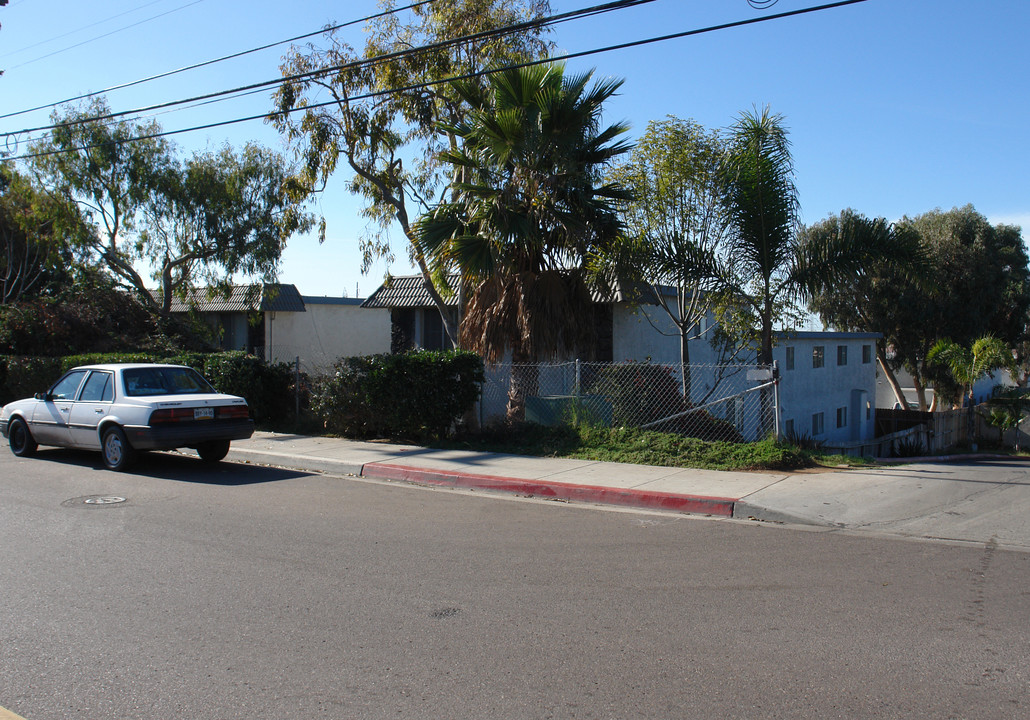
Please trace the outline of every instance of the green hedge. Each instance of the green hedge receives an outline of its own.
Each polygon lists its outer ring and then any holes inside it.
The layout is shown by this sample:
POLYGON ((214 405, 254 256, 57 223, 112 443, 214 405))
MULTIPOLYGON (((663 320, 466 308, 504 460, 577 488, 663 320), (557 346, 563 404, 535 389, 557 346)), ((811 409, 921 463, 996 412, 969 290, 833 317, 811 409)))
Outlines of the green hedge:
POLYGON ((0 356, 0 405, 24 397, 29 397, 48 388, 65 370, 82 365, 111 363, 156 362, 186 365, 197 369, 221 392, 242 396, 247 399, 252 415, 257 423, 264 426, 279 427, 293 422, 295 403, 294 374, 290 366, 282 363, 267 364, 258 358, 239 351, 206 354, 200 353, 186 353, 170 356, 141 353, 88 354, 53 358, 35 357, 0 356))
POLYGON ((423 440, 446 436, 452 425, 478 400, 484 378, 483 362, 477 354, 461 351, 434 352, 418 351, 405 354, 342 358, 335 364, 333 374, 316 379, 312 388, 311 407, 330 432, 348 436, 393 438, 423 440))

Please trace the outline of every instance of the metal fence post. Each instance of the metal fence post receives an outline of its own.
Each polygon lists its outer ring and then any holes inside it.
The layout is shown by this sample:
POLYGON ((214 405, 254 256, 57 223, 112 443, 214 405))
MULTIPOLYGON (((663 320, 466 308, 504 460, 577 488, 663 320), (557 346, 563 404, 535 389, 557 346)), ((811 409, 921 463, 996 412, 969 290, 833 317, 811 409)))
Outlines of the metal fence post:
POLYGON ((775 359, 772 364, 773 386, 773 403, 774 425, 774 437, 777 443, 781 440, 780 410, 779 393, 779 385, 780 377, 778 364, 775 359))

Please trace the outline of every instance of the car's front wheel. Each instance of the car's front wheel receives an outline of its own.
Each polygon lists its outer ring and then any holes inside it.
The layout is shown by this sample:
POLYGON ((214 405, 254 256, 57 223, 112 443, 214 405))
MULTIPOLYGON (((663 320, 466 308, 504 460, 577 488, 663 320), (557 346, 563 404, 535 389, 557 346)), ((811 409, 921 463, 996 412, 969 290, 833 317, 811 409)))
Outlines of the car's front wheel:
POLYGON ((228 453, 230 446, 230 441, 226 440, 210 441, 202 444, 197 447, 198 454, 203 461, 213 463, 221 461, 228 453))
POLYGON ((23 419, 16 417, 10 421, 8 429, 9 444, 13 454, 19 457, 28 457, 35 453, 38 447, 27 425, 23 419))
POLYGON ((128 469, 135 460, 136 452, 129 443, 123 430, 117 426, 111 426, 103 431, 101 446, 103 461, 107 468, 114 471, 123 471, 128 469))

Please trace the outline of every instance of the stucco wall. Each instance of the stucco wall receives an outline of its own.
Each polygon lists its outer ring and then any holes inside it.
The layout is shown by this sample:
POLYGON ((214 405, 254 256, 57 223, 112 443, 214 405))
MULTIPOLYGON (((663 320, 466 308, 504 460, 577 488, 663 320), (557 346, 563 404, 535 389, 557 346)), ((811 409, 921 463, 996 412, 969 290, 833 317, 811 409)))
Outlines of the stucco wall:
POLYGON ((820 333, 800 332, 778 338, 773 354, 780 369, 780 383, 781 429, 785 431, 792 420, 794 432, 832 443, 872 439, 874 432, 874 419, 876 396, 875 344, 879 336, 871 333, 820 333), (823 367, 812 367, 815 347, 823 348, 823 367), (814 432, 812 416, 822 412, 822 432, 814 432), (846 365, 838 364, 838 347, 846 347, 846 365), (793 370, 788 366, 788 348, 793 348, 793 370), (843 409, 844 426, 838 428, 838 410, 843 409), (868 347, 868 362, 863 362, 863 345, 868 347))
POLYGON ((360 308, 361 299, 304 297, 306 312, 268 312, 265 317, 265 341, 269 356, 273 361, 292 362, 298 355, 307 371, 329 368, 339 357, 389 353, 391 330, 389 309, 360 308))
MULTIPOLYGON (((663 308, 651 305, 634 306, 620 302, 613 307, 613 362, 652 362, 662 364, 675 364, 680 362, 680 341, 679 330, 663 308)), ((702 338, 692 340, 689 346, 690 364, 711 364, 719 362, 717 354, 711 347, 709 340, 713 329, 713 318, 710 312, 698 330, 702 338)))

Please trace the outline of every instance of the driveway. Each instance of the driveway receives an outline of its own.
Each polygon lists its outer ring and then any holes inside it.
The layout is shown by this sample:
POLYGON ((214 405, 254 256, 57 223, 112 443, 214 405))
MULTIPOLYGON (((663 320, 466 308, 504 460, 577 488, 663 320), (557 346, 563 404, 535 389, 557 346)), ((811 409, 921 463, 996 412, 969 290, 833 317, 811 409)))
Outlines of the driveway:
POLYGON ((981 460, 972 462, 928 463, 823 473, 794 474, 739 499, 734 510, 735 517, 753 517, 764 520, 820 525, 914 537, 983 542, 1030 550, 1030 463, 1024 460, 981 460))

